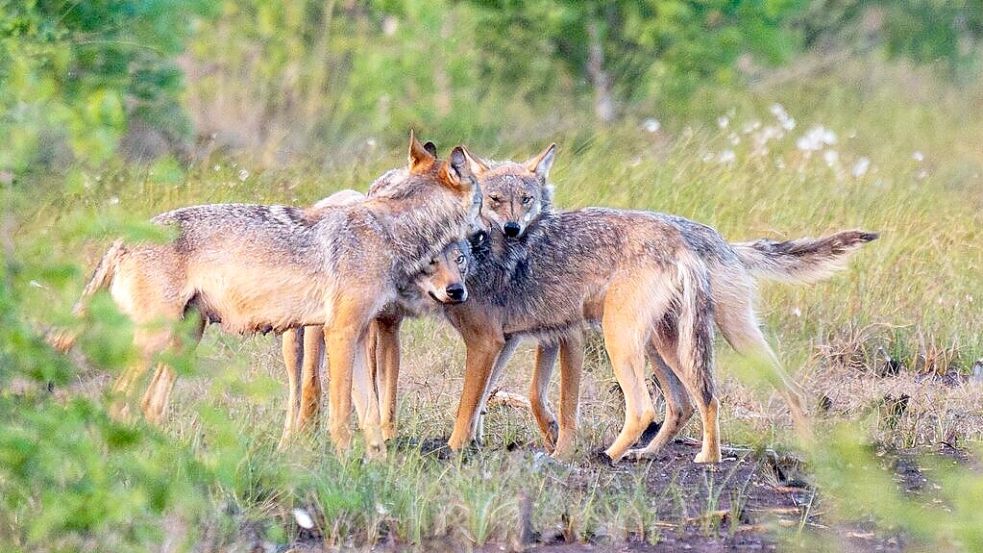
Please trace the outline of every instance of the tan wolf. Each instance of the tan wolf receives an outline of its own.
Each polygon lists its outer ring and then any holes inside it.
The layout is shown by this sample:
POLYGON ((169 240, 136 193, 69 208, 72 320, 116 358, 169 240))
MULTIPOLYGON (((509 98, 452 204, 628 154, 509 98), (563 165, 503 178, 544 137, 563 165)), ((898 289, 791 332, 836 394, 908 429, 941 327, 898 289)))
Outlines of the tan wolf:
POLYGON ((475 434, 476 414, 482 408, 493 372, 502 366, 501 354, 517 337, 530 336, 540 340, 532 387, 533 412, 544 435, 555 423, 543 402, 546 384, 558 351, 561 361, 561 401, 557 454, 571 447, 582 359, 581 335, 584 322, 601 323, 608 356, 626 400, 624 427, 605 453, 613 462, 621 459, 654 417, 654 408, 644 382, 645 357, 649 357, 668 398, 666 420, 653 440, 634 455, 648 458, 673 437, 692 414, 694 401, 703 421, 703 445, 696 462, 719 462, 718 402, 714 388, 712 335, 714 322, 729 343, 743 354, 767 359, 800 427, 806 423, 801 401, 759 329, 752 305, 755 276, 805 282, 825 277, 844 264, 849 253, 878 235, 852 230, 821 239, 729 245, 714 229, 679 217, 651 212, 590 208, 571 211, 552 211, 546 179, 556 151, 554 145, 526 163, 492 162, 467 154, 484 196, 481 219, 493 223, 487 251, 475 253, 475 269, 467 283, 473 298, 465 304, 445 308, 445 312, 461 333, 468 347, 465 383, 450 446, 458 450, 475 434))
MULTIPOLYGON (((424 312, 437 312, 436 304, 425 298, 424 294, 438 303, 456 303, 466 300, 467 296, 464 280, 470 256, 470 247, 467 241, 457 241, 447 246, 414 280, 415 285, 400 291, 398 302, 385 308, 372 324, 367 338, 369 367, 374 389, 385 408, 381 412, 382 435, 386 441, 395 435, 396 385, 399 368, 398 332, 402 319, 407 316, 417 316, 424 312), (376 362, 377 351, 386 361, 376 362)), ((322 325, 312 325, 283 331, 281 345, 288 383, 288 395, 284 428, 280 443, 286 444, 291 435, 305 426, 319 411, 321 392, 320 370, 324 360, 324 335, 322 325)), ((163 422, 176 374, 166 365, 160 364, 153 377, 142 402, 143 412, 148 421, 163 422)), ((343 190, 319 201, 306 211, 306 216, 312 220, 320 218, 325 210, 350 205, 365 200, 365 194, 352 190, 343 190)), ((388 173, 373 184, 371 190, 392 177, 388 173)), ((435 154, 436 147, 429 141, 423 147, 435 154)))
POLYGON ((115 302, 136 324, 134 339, 141 358, 122 374, 113 387, 118 396, 115 411, 122 414, 134 386, 157 352, 180 345, 173 324, 189 316, 195 318, 198 338, 206 323, 213 322, 232 333, 276 332, 307 325, 323 325, 330 362, 329 405, 329 431, 338 450, 346 450, 352 441, 349 425, 353 390, 364 410, 359 415, 369 456, 385 454, 378 409, 365 357, 368 325, 447 244, 462 238, 477 216, 482 198, 461 148, 455 148, 448 160, 440 161, 410 134, 409 167, 393 179, 390 187, 369 200, 327 211, 313 221, 300 208, 239 204, 194 206, 160 214, 151 221, 176 230, 177 238, 166 244, 113 244, 101 260, 76 309, 83 312, 86 298, 102 287, 108 287, 115 302))
MULTIPOLYGON (((371 324, 367 339, 369 370, 380 406, 383 439, 388 440, 395 436, 395 416, 397 405, 397 384, 400 366, 399 331, 404 318, 439 313, 437 305, 459 303, 468 299, 465 282, 470 256, 470 247, 465 240, 448 245, 416 280, 416 289, 402 290, 399 300, 382 311, 371 324)), ((283 336, 282 349, 284 361, 287 370, 290 393, 282 443, 293 433, 299 430, 317 415, 320 404, 320 383, 319 370, 323 360, 323 329, 317 325, 286 331, 283 336)))

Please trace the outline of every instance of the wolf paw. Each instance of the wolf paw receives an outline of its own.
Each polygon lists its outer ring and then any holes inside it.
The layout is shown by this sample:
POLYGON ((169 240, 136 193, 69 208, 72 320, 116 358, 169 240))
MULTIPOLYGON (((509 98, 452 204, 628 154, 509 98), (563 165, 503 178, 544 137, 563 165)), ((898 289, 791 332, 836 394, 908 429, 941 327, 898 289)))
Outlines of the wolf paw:
POLYGON ((696 455, 694 459, 694 463, 703 464, 717 464, 721 462, 722 458, 720 453, 718 450, 715 454, 706 451, 702 451, 696 455))
POLYGON ((638 448, 636 449, 632 449, 626 452, 625 458, 631 461, 635 461, 636 462, 653 460, 658 458, 659 450, 653 451, 649 451, 645 448, 638 448))

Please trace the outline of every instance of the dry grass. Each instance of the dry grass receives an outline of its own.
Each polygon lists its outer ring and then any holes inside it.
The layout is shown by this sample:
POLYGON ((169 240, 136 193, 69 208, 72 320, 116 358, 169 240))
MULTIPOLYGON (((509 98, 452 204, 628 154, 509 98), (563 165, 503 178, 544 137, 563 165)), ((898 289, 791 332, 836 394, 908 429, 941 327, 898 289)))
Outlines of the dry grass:
MULTIPOLYGON (((763 322, 790 372, 803 384, 826 449, 864 463, 868 451, 843 436, 885 450, 980 444, 983 386, 969 369, 983 354, 978 314, 983 297, 983 155, 978 148, 983 122, 966 115, 983 110, 979 90, 938 91, 919 81, 910 102, 893 97, 896 76, 847 74, 846 81, 866 83, 860 95, 837 83, 823 83, 825 95, 805 85, 781 94, 796 127, 760 146, 765 128, 781 128, 781 120, 770 112, 771 99, 738 100, 726 123, 650 133, 634 124, 597 133, 570 131, 557 137, 563 146, 554 172, 559 206, 606 205, 667 211, 709 223, 733 240, 814 235, 852 226, 881 231, 882 239, 862 249, 846 272, 809 288, 762 285, 760 303, 763 322), (835 133, 837 142, 806 151, 796 141, 818 125, 835 133)), ((748 531, 811 549, 811 529, 824 539, 835 533, 821 528, 867 517, 881 523, 875 536, 903 533, 912 545, 972 543, 942 521, 934 534, 909 515, 918 511, 886 488, 849 487, 861 478, 820 451, 806 452, 829 496, 820 508, 806 492, 779 492, 786 485, 753 456, 754 469, 707 471, 679 463, 684 454, 655 463, 611 469, 587 462, 561 466, 543 457, 529 414, 509 406, 493 407, 489 417, 490 447, 462 458, 438 462, 412 447, 396 448, 385 463, 363 464, 357 454, 338 460, 320 433, 282 453, 275 452, 285 395, 275 340, 271 337, 239 338, 208 332, 191 374, 180 379, 165 434, 218 474, 205 511, 194 521, 168 522, 189 532, 198 550, 231 550, 253 543, 413 544, 420 549, 515 544, 525 509, 540 534, 612 545, 634 540, 673 543, 678 530, 696 541, 732 544, 748 531), (855 499, 850 489, 877 494, 869 513, 836 508, 855 499), (313 515, 317 528, 301 530, 290 511, 297 507, 313 515), (784 496, 792 505, 767 503, 761 490, 784 496), (745 506, 762 509, 752 523, 739 517, 745 506)), ((373 176, 403 159, 399 154, 374 150, 331 174, 292 169, 267 170, 230 159, 213 160, 177 174, 160 165, 136 172, 74 172, 63 186, 21 202, 13 239, 19 256, 45 260, 45 270, 27 270, 15 276, 29 309, 47 321, 63 321, 84 274, 111 235, 135 232, 129 222, 184 204, 226 201, 277 202, 302 205, 342 188, 364 189, 373 176)), ((416 440, 448 436, 461 387, 463 346, 447 326, 429 319, 407 325, 398 422, 400 435, 416 440)), ((786 408, 774 392, 757 384, 753 372, 721 343, 719 363, 724 441, 753 448, 795 449, 786 408)), ((621 399, 597 340, 590 340, 581 406, 580 453, 609 444, 622 420, 621 399)), ((527 346, 515 356, 502 387, 521 394, 527 388, 531 354, 527 346)), ((66 395, 98 397, 105 388, 104 367, 95 362, 66 395)), ((539 144, 478 144, 475 149, 488 155, 525 157, 539 144)), ((953 501, 948 483, 940 493, 969 529, 972 510, 953 501)), ((976 492, 980 482, 966 475, 963 486, 976 492)), ((692 422, 683 435, 698 438, 700 429, 692 422)), ((92 339, 86 353, 110 347, 92 339)), ((459 137, 440 137, 443 150, 459 137)))

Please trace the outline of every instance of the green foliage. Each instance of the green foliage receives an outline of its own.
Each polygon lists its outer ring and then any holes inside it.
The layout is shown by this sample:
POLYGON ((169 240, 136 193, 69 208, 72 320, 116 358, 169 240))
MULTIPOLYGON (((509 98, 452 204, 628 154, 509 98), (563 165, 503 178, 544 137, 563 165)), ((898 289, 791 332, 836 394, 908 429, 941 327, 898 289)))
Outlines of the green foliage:
POLYGON ((188 34, 192 15, 205 12, 209 3, 202 0, 105 0, 84 2, 49 0, 4 0, 0 2, 0 134, 11 137, 0 154, 0 169, 24 170, 64 165, 69 158, 98 163, 107 160, 115 151, 121 137, 134 122, 143 121, 181 140, 189 134, 188 120, 177 103, 183 77, 173 61, 188 34))
POLYGON ((976 0, 943 1, 937 0, 912 0, 904 2, 885 2, 887 47, 890 54, 907 56, 917 62, 927 63, 941 61, 954 71, 978 69, 979 59, 978 43, 983 37, 983 2, 976 0))
POLYGON ((551 57, 560 62, 574 82, 598 85, 599 71, 609 74, 616 97, 632 103, 677 105, 698 86, 737 84, 735 61, 743 53, 758 55, 762 61, 771 64, 786 60, 796 49, 795 36, 787 32, 784 23, 797 7, 794 1, 747 2, 716 1, 602 2, 514 2, 507 0, 475 0, 485 31, 475 35, 478 42, 494 61, 490 71, 506 77, 547 83, 555 78, 556 69, 542 63, 542 58, 551 57), (603 63, 592 69, 589 51, 596 46, 603 54, 603 63))

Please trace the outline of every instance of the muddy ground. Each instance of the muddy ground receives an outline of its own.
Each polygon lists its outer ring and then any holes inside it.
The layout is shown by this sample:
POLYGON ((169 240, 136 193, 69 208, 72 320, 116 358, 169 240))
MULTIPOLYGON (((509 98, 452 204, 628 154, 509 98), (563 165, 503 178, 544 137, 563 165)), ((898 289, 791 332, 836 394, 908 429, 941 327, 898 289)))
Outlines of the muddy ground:
MULTIPOLYGON (((641 463, 624 462, 612 467, 598 455, 578 466, 568 481, 569 486, 588 485, 590 471, 606 471, 624 476, 633 482, 640 469, 644 468, 647 493, 659 496, 673 490, 686 495, 676 502, 664 500, 656 510, 658 535, 630 535, 626 538, 596 535, 584 543, 569 539, 561 526, 537 528, 529 520, 516 522, 516 537, 511 543, 491 543, 479 548, 451 538, 415 545, 382 541, 369 549, 383 552, 422 551, 457 551, 555 553, 595 552, 599 553, 688 551, 692 552, 817 550, 898 552, 916 549, 918 544, 899 532, 881 529, 868 521, 845 523, 832 520, 823 504, 822 495, 811 483, 807 468, 794 456, 768 451, 755 451, 738 448, 725 449, 723 462, 718 467, 705 467, 691 462, 700 445, 695 441, 680 439, 673 443, 647 468, 641 463)), ((979 462, 963 451, 944 444, 931 451, 882 451, 882 469, 891 472, 900 489, 909 496, 918 497, 931 488, 927 470, 918 460, 928 454, 936 461, 941 460, 980 469, 979 462)), ((309 538, 278 550, 299 553, 340 549, 309 538)), ((529 458, 530 450, 526 447, 513 445, 511 449, 517 457, 529 458)), ((433 454, 440 457, 444 454, 436 449, 433 454)))

